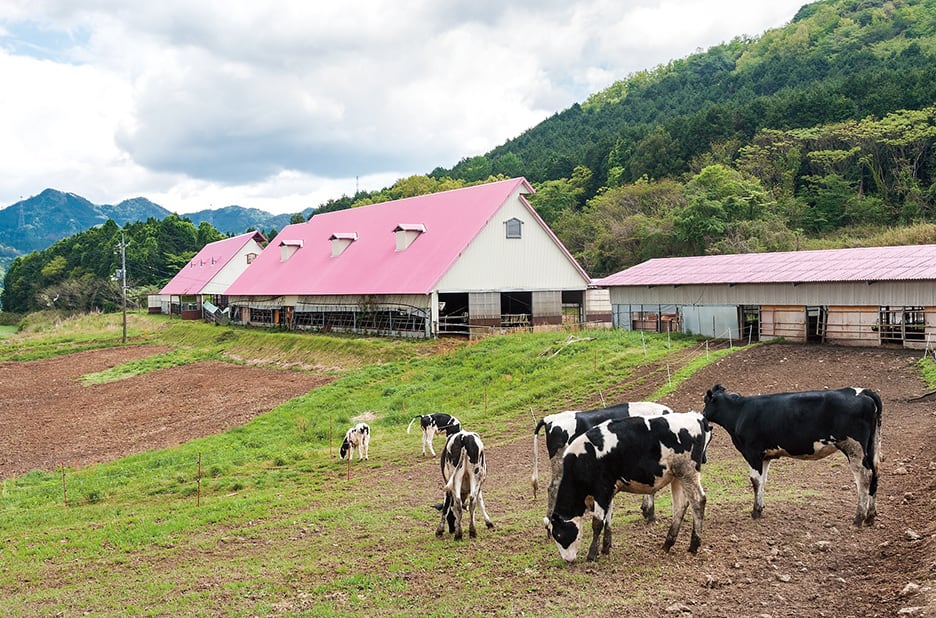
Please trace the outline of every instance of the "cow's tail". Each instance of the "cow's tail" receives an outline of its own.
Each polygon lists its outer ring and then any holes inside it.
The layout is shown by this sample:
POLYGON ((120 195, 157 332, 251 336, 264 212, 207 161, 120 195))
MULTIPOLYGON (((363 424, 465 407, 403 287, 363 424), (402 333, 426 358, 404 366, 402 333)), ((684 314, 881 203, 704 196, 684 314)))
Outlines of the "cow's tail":
POLYGON ((410 434, 411 427, 414 421, 422 417, 417 416, 412 419, 408 425, 407 430, 407 434, 410 434))
MULTIPOLYGON (((537 497, 538 483, 538 433, 541 427, 545 425, 544 419, 540 419, 538 423, 536 424, 533 435, 533 470, 531 480, 533 491, 534 501, 537 497)), ((531 407, 531 414, 536 421, 536 418, 531 407)))
POLYGON ((875 408, 875 421, 872 427, 871 434, 867 448, 867 460, 864 464, 872 470, 872 476, 869 488, 869 494, 875 497, 877 489, 879 465, 882 459, 881 438, 881 432, 883 408, 883 404, 879 395, 875 392, 869 389, 863 389, 862 394, 870 398, 874 402, 875 408))

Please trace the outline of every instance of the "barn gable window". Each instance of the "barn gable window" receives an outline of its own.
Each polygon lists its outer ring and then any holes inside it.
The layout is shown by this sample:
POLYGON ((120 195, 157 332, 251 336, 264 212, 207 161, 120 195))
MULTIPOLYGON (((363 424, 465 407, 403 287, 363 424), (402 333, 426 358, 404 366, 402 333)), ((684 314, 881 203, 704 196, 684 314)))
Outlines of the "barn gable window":
POLYGON ((396 244, 396 251, 402 251, 409 247, 421 234, 426 232, 426 228, 424 224, 399 224, 394 229, 396 244))
POLYGON ((285 240, 280 242, 281 256, 281 261, 284 262, 288 260, 297 250, 303 246, 303 241, 299 240, 285 240))
POLYGON ((257 257, 258 253, 251 252, 246 254, 246 260, 248 265, 252 263, 257 257))
POLYGON ((342 254, 352 243, 358 239, 357 233, 352 232, 350 233, 335 233, 330 236, 331 244, 331 253, 332 257, 336 257, 342 254))
POLYGON ((506 234, 506 238, 511 239, 518 239, 522 238, 522 229, 523 221, 516 218, 512 218, 505 221, 506 234))

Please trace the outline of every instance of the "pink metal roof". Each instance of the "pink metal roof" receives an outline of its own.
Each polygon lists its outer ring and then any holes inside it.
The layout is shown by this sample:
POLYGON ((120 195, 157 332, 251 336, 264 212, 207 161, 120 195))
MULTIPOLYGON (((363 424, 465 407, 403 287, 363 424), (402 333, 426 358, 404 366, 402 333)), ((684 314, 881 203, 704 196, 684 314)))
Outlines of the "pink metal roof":
POLYGON ((869 281, 936 280, 936 245, 899 246, 769 253, 755 253, 654 259, 593 282, 600 286, 636 286, 659 285, 796 283, 813 283, 869 281))
MULTIPOLYGON (((228 289, 228 294, 238 296, 402 294, 428 294, 488 222, 515 193, 528 194, 534 191, 523 177, 488 184, 315 215, 308 222, 286 226, 264 252, 254 262, 228 289), (412 230, 426 228, 406 249, 396 251, 395 229, 412 230), (303 241, 303 245, 284 261, 278 245, 285 241, 303 241), (338 255, 333 256, 331 239, 342 239, 350 244, 338 255)), ((521 196, 521 201, 535 218, 536 213, 521 196)))
POLYGON ((161 290, 159 294, 170 295, 198 295, 205 287, 232 258, 252 239, 256 238, 258 243, 265 242, 265 238, 258 230, 207 244, 161 290))

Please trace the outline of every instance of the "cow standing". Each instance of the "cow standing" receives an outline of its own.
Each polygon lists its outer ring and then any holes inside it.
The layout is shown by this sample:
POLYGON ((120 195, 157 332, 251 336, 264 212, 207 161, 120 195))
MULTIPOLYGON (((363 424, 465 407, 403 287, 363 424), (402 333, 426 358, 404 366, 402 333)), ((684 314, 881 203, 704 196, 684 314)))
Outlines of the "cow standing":
POLYGON ((876 515, 876 497, 881 440, 882 402, 877 394, 869 389, 849 388, 744 396, 729 392, 719 383, 706 393, 703 413, 708 420, 723 427, 749 466, 754 498, 752 518, 760 518, 764 507, 764 490, 771 461, 780 457, 814 460, 823 458, 839 450, 847 457, 857 490, 858 502, 854 525, 872 524, 876 515))
POLYGON ((370 428, 366 423, 360 422, 349 429, 346 433, 339 451, 340 459, 345 459, 346 455, 349 462, 352 458, 354 449, 358 448, 359 461, 368 459, 369 451, 370 428))
POLYGON ((408 435, 413 424, 418 418, 422 429, 422 453, 425 457, 427 445, 433 457, 436 456, 432 443, 434 436, 438 433, 445 433, 450 436, 461 431, 461 426, 459 420, 455 417, 451 415, 442 413, 432 413, 434 414, 423 415, 415 417, 411 420, 407 428, 408 435))
POLYGON ((574 561, 577 555, 587 512, 591 511, 593 538, 587 557, 590 562, 597 558, 599 536, 609 522, 612 502, 616 492, 652 494, 669 484, 672 490, 673 520, 662 549, 668 551, 675 542, 687 508, 691 505, 693 513, 693 527, 689 551, 695 554, 700 546, 706 497, 701 482, 701 467, 712 429, 700 413, 688 412, 647 418, 633 417, 607 421, 588 430, 569 444, 563 458, 563 475, 558 487, 554 509, 547 522, 547 529, 557 544, 561 556, 568 562, 574 561))
MULTIPOLYGON (((649 417, 672 413, 672 409, 664 405, 652 402, 628 402, 604 408, 585 411, 566 411, 549 415, 540 420, 534 430, 534 468, 532 476, 532 483, 535 495, 538 485, 538 436, 540 428, 544 428, 544 432, 551 469, 551 477, 547 492, 547 518, 551 515, 555 504, 556 491, 562 476, 562 466, 563 456, 568 445, 577 437, 589 429, 605 421, 634 416, 649 417)), ((654 500, 652 495, 647 495, 642 498, 641 509, 644 518, 648 523, 655 520, 654 500)), ((606 528, 602 553, 609 553, 611 545, 610 515, 606 528)))
POLYGON ((482 487, 487 471, 483 444, 478 433, 461 431, 448 437, 440 460, 445 496, 441 509, 442 513, 441 520, 436 531, 436 536, 442 537, 446 523, 454 534, 454 540, 462 540, 462 512, 465 505, 469 511, 469 536, 474 539, 477 535, 475 524, 475 507, 479 507, 488 529, 495 527, 484 506, 482 487))

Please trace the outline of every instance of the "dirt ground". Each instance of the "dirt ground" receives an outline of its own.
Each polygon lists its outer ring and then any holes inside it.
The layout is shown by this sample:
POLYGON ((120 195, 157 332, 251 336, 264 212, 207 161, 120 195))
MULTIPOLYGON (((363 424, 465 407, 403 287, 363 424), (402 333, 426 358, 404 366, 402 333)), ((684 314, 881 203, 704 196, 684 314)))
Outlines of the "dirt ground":
POLYGON ((196 438, 217 434, 242 424, 288 400, 331 381, 332 378, 304 372, 278 371, 211 361, 162 370, 153 374, 85 387, 78 381, 82 375, 103 371, 117 365, 164 351, 155 347, 137 346, 78 353, 47 360, 28 362, 0 362, 0 480, 38 469, 50 471, 62 466, 81 466, 116 459, 133 453, 176 445, 196 438))
MULTIPOLYGON (((884 402, 882 475, 878 497, 878 519, 873 527, 854 528, 855 492, 851 476, 840 454, 815 463, 781 460, 772 464, 763 518, 750 519, 751 499, 743 503, 708 502, 701 552, 693 558, 664 558, 659 549, 669 513, 658 512, 660 522, 651 527, 618 525, 614 550, 594 565, 574 565, 586 573, 593 573, 611 593, 630 594, 634 590, 620 575, 622 535, 630 538, 627 559, 652 565, 664 562, 657 588, 663 592, 646 600, 644 616, 681 616, 936 616, 936 415, 934 403, 908 401, 926 391, 914 368, 921 354, 889 349, 854 349, 823 346, 772 345, 739 352, 700 371, 663 401, 678 410, 701 409, 704 392, 716 382, 743 394, 861 385, 878 391, 884 402), (802 488, 816 493, 808 502, 771 500, 786 488, 802 488)), ((61 465, 84 465, 224 431, 328 381, 319 375, 209 362, 166 370, 110 384, 82 387, 78 377, 157 352, 152 348, 138 347, 87 352, 56 359, 24 363, 0 363, 0 480, 38 469, 52 470, 61 465)), ((529 478, 530 440, 523 438, 492 440, 489 449, 489 484, 522 474, 529 478)), ((738 475, 746 476, 746 467, 723 430, 716 427, 708 458, 736 462, 738 475)), ((649 382, 626 389, 629 401, 647 398, 655 386, 649 382)), ((538 592, 545 614, 564 614, 561 602, 538 592)), ((673 552, 684 552, 688 532, 684 529, 673 552)), ((549 473, 541 460, 541 475, 549 473)))

